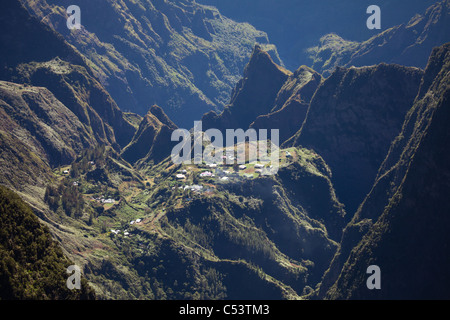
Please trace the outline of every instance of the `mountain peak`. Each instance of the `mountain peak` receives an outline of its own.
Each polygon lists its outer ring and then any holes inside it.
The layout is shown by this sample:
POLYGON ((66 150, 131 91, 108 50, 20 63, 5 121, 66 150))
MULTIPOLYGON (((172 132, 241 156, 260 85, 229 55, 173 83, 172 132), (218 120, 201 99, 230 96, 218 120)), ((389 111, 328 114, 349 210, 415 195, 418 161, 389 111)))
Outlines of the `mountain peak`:
POLYGON ((249 62, 245 68, 244 73, 244 77, 246 78, 250 76, 255 73, 257 74, 261 72, 281 72, 287 76, 291 76, 292 72, 275 63, 269 53, 262 48, 260 44, 255 44, 251 57, 249 62))
POLYGON ((172 121, 166 114, 163 110, 162 108, 157 105, 152 105, 148 112, 149 113, 156 117, 162 124, 166 125, 170 128, 172 129, 176 129, 177 127, 172 121))
POLYGON ((262 49, 260 45, 256 44, 249 62, 245 68, 243 77, 234 88, 230 102, 219 116, 214 111, 206 114, 202 117, 203 124, 203 129, 216 128, 223 130, 226 128, 249 128, 250 124, 259 116, 264 114, 268 114, 272 108, 275 100, 280 89, 292 73, 274 62, 269 53, 262 49))
POLYGON ((170 154, 171 147, 169 142, 171 134, 177 127, 169 118, 159 106, 153 105, 143 118, 135 135, 127 147, 123 150, 122 157, 127 161, 131 163, 135 163, 140 160, 147 161, 151 161, 157 163, 170 154))

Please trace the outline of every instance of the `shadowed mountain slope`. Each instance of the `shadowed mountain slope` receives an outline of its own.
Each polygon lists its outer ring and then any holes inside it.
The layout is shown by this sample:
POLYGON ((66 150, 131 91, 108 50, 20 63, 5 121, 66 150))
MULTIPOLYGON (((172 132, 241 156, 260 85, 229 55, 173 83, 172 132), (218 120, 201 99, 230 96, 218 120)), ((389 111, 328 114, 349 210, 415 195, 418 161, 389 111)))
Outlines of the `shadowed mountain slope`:
POLYGON ((312 67, 325 75, 329 75, 336 66, 364 66, 376 64, 383 62, 388 63, 395 63, 407 66, 413 66, 425 68, 432 50, 435 46, 439 46, 450 41, 450 36, 447 30, 450 28, 450 0, 436 2, 422 13, 414 15, 408 23, 395 26, 362 42, 347 41, 336 34, 329 34, 322 37, 319 46, 310 49, 313 61, 312 67))
POLYGON ((373 183, 376 173, 388 150, 391 142, 400 130, 405 116, 417 94, 423 72, 419 69, 392 65, 381 64, 377 66, 345 69, 339 68, 319 86, 311 102, 305 121, 300 129, 285 145, 300 146, 313 149, 322 156, 330 167, 333 174, 332 180, 339 198, 346 206, 346 210, 350 213, 354 213, 373 183))
POLYGON ((301 66, 286 81, 278 93, 273 108, 270 113, 258 116, 249 128, 258 129, 276 129, 280 130, 280 143, 284 142, 293 136, 300 128, 306 116, 310 101, 316 90, 323 79, 320 74, 305 66, 301 66))
POLYGON ((319 292, 319 298, 340 299, 448 299, 449 272, 450 262, 447 252, 450 244, 448 229, 450 224, 448 199, 450 175, 448 145, 450 137, 447 124, 450 119, 450 92, 449 88, 450 52, 450 45, 447 44, 433 50, 421 84, 420 92, 405 120, 401 133, 393 142, 386 158, 378 173, 378 177, 370 193, 364 201, 350 224, 345 228, 340 248, 322 282, 319 292), (367 267, 374 264, 381 268, 381 290, 368 290, 365 284, 367 267))
POLYGON ((98 3, 87 0, 65 1, 40 0, 36 1, 22 0, 29 11, 62 35, 71 44, 79 50, 88 61, 96 76, 113 97, 122 110, 135 112, 144 115, 150 106, 155 104, 161 106, 165 112, 176 124, 185 128, 191 128, 194 121, 210 110, 220 111, 229 100, 231 90, 239 78, 255 43, 260 43, 270 51, 275 59, 280 62, 275 47, 270 44, 266 34, 245 23, 237 23, 221 15, 217 9, 201 5, 191 0, 164 1, 132 0, 109 0, 98 3), (70 31, 66 26, 66 8, 70 5, 78 5, 81 11, 82 29, 70 31))
POLYGON ((171 141, 171 135, 173 131, 177 129, 176 125, 169 119, 160 107, 156 106, 152 106, 142 120, 136 133, 129 145, 122 151, 122 157, 129 162, 133 164, 140 160, 147 162, 151 161, 156 164, 170 155, 173 145, 171 141))
POLYGON ((30 15, 18 0, 5 0, 0 5, 0 27, 4 30, 10 30, 0 34, 2 65, 0 72, 0 79, 12 82, 25 83, 34 86, 45 86, 76 115, 90 133, 100 142, 122 147, 130 141, 134 133, 134 127, 124 119, 122 113, 113 100, 93 75, 92 70, 88 67, 83 58, 74 48, 67 44, 62 37, 30 15))
POLYGON ((279 91, 285 82, 292 73, 278 65, 273 61, 268 53, 263 50, 260 46, 256 45, 249 62, 245 68, 243 77, 236 86, 233 92, 229 105, 227 105, 222 113, 218 114, 212 111, 204 115, 202 119, 204 131, 210 128, 215 128, 224 131, 227 129, 241 128, 246 130, 254 120, 260 115, 269 113, 272 109, 279 91))

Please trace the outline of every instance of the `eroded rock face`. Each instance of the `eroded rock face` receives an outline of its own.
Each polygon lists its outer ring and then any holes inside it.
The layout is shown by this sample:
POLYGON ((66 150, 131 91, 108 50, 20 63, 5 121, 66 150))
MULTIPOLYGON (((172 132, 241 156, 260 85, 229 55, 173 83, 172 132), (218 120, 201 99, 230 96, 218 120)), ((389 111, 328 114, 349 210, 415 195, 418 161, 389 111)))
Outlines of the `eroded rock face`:
POLYGON ((266 34, 245 23, 237 23, 221 15, 217 9, 186 0, 178 1, 107 1, 100 3, 89 1, 81 1, 77 3, 82 11, 82 30, 71 32, 67 29, 65 8, 74 3, 67 1, 33 1, 23 0, 22 3, 36 16, 62 35, 66 40, 77 48, 94 66, 96 76, 110 93, 121 109, 145 115, 151 105, 156 104, 162 107, 167 114, 177 125, 188 129, 192 127, 194 120, 199 120, 203 114, 211 110, 220 111, 229 100, 232 89, 241 76, 255 43, 260 43, 269 50, 276 61, 280 62, 275 46, 270 45, 266 34))
POLYGON ((352 214, 370 190, 379 167, 389 149, 390 144, 400 130, 405 116, 417 94, 423 72, 417 68, 410 68, 393 65, 382 64, 378 66, 346 69, 342 67, 338 69, 320 85, 311 102, 308 113, 302 127, 296 135, 286 143, 313 149, 322 156, 330 167, 333 175, 332 179, 339 199, 346 205, 347 211, 352 214))
POLYGON ((448 296, 448 284, 450 280, 447 272, 450 262, 447 253, 449 242, 448 229, 450 224, 448 199, 450 175, 448 145, 450 137, 448 129, 450 98, 449 84, 450 52, 450 44, 433 49, 422 83, 419 94, 405 120, 401 132, 393 143, 386 159, 380 169, 378 177, 371 191, 362 204, 354 218, 344 231, 341 246, 323 280, 318 297, 333 299, 444 299, 448 296), (365 270, 371 264, 380 266, 382 273, 382 290, 367 290, 365 270))
POLYGON ((50 168, 69 163, 74 160, 79 152, 86 148, 94 146, 97 142, 73 112, 63 104, 46 88, 26 86, 0 80, 0 117, 2 141, 1 145, 2 155, 1 183, 19 188, 28 183, 37 185, 50 178, 50 168))
POLYGON ((2 80, 34 86, 46 87, 60 101, 75 114, 89 132, 98 142, 113 145, 117 148, 125 146, 131 139, 135 130, 133 126, 124 119, 122 112, 111 97, 98 80, 94 77, 93 72, 79 52, 65 42, 61 36, 44 24, 33 17, 20 5, 19 1, 9 0, 2 3, 0 25, 3 30, 10 30, 0 35, 1 53, 3 58, 0 76, 2 80))
POLYGON ((170 155, 172 149, 171 136, 172 132, 178 127, 168 118, 160 107, 156 106, 153 106, 142 120, 136 133, 133 139, 130 143, 124 150, 122 154, 123 158, 133 164, 140 160, 143 160, 147 162, 152 161, 153 163, 157 163, 170 155))
POLYGON ((336 66, 364 66, 376 64, 383 62, 425 68, 433 48, 450 41, 450 35, 447 31, 450 26, 450 1, 446 0, 435 3, 421 14, 415 14, 408 23, 395 26, 363 42, 345 40, 336 34, 329 34, 321 38, 320 45, 311 49, 313 62, 313 68, 327 76, 331 74, 336 66))
POLYGON ((204 130, 211 128, 216 128, 222 131, 229 129, 247 129, 254 120, 260 115, 269 113, 273 107, 279 91, 288 78, 292 73, 278 65, 271 59, 270 55, 259 46, 255 46, 253 53, 245 69, 243 78, 238 83, 233 91, 230 103, 222 113, 218 114, 214 112, 210 112, 204 115, 202 119, 204 130))
POLYGON ((323 80, 320 74, 305 66, 301 66, 286 81, 278 93, 272 109, 270 113, 258 116, 250 127, 256 129, 278 129, 280 134, 280 143, 283 143, 294 135, 301 127, 306 116, 311 99, 322 80, 323 80))

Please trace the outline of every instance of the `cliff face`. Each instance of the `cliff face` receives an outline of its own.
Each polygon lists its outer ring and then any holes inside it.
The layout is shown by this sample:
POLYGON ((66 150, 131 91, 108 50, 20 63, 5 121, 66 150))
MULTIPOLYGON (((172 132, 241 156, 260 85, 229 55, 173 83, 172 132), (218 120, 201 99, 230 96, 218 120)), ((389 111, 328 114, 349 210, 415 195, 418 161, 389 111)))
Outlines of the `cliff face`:
POLYGON ((258 116, 250 126, 250 128, 259 129, 279 129, 280 137, 280 143, 284 142, 293 136, 301 127, 306 115, 311 99, 322 80, 323 80, 320 74, 305 66, 301 66, 288 78, 278 93, 272 109, 269 113, 258 116))
POLYGON ((421 84, 420 92, 405 120, 401 132, 394 141, 386 158, 380 169, 378 177, 370 193, 365 199, 351 223, 345 228, 341 246, 324 278, 318 296, 334 299, 448 299, 447 287, 449 282, 448 270, 450 263, 447 252, 449 244, 448 228, 450 224, 448 199, 450 169, 447 149, 450 137, 447 126, 450 116, 449 108, 450 104, 449 78, 450 62, 450 44, 434 49, 421 84), (381 267, 382 285, 381 290, 367 290, 365 283, 365 270, 371 263, 381 267))
POLYGON ((321 72, 325 75, 329 75, 336 66, 361 66, 377 64, 382 62, 389 63, 395 63, 407 66, 414 66, 422 68, 426 67, 431 51, 435 46, 439 46, 450 41, 450 36, 447 31, 450 27, 450 1, 446 0, 431 5, 422 15, 417 14, 411 18, 409 22, 404 24, 398 25, 388 29, 362 42, 347 41, 335 34, 330 34, 323 37, 319 46, 310 49, 313 61, 313 68, 321 72))
POLYGON ((95 145, 96 141, 73 112, 64 105, 46 88, 26 86, 8 82, 0 81, 1 132, 19 140, 28 147, 31 152, 53 167, 73 161, 77 155, 84 149, 95 145))
POLYGON ((48 300, 95 299, 95 293, 87 284, 84 277, 81 281, 81 290, 69 290, 66 285, 67 277, 66 269, 72 263, 63 254, 60 247, 52 238, 48 229, 40 223, 30 207, 16 194, 3 186, 0 186, 0 226, 2 231, 0 235, 0 252, 2 259, 0 266, 0 299, 5 300, 48 300))
POLYGON ((46 87, 78 117, 85 127, 99 142, 113 145, 117 148, 129 142, 134 133, 134 127, 126 121, 114 101, 101 85, 94 77, 92 71, 80 54, 64 41, 62 37, 30 15, 17 1, 8 0, 1 3, 0 24, 3 30, 10 30, 0 35, 0 41, 2 49, 2 68, 0 72, 1 79, 11 82, 25 83, 34 86, 41 86, 46 87))
POLYGON ((148 163, 150 161, 156 164, 170 155, 172 149, 171 134, 177 127, 165 114, 159 106, 153 106, 142 120, 136 133, 129 145, 123 150, 122 155, 123 158, 133 164, 140 160, 148 163))
POLYGON ((353 213, 369 191, 374 180, 378 169, 384 158, 394 137, 398 134, 405 116, 416 96, 423 72, 419 69, 382 64, 374 67, 353 68, 347 69, 339 68, 320 85, 312 100, 305 120, 301 129, 285 144, 305 147, 313 149, 322 156, 332 170, 333 175, 332 179, 339 199, 345 204, 348 212, 353 213))
MULTIPOLYGON (((197 0, 197 2, 216 6, 223 14, 236 20, 249 22, 257 28, 267 32, 272 42, 276 44, 281 57, 288 68, 292 70, 303 64, 310 66, 307 49, 315 45, 318 39, 324 35, 334 32, 346 39, 354 41, 363 41, 392 27, 405 23, 417 13, 423 12, 438 0, 409 0, 407 6, 403 0, 379 0, 376 4, 382 8, 382 30, 369 30, 366 26, 366 21, 369 16, 366 12, 367 8, 374 3, 367 0, 356 1, 350 0, 343 0, 338 2, 333 0, 323 0, 315 2, 292 0, 262 0, 258 1, 250 0, 197 0)), ((314 67, 318 71, 322 73, 318 68, 314 67)))
POLYGON ((236 129, 238 128, 247 129, 254 120, 260 115, 269 113, 272 109, 279 91, 285 82, 292 73, 276 64, 267 52, 263 51, 260 46, 255 46, 250 60, 245 69, 243 77, 234 88, 229 106, 228 104, 222 113, 218 114, 212 111, 204 115, 202 119, 204 131, 210 128, 215 128, 224 131, 227 129, 236 129))
POLYGON ((173 1, 117 1, 113 0, 96 3, 89 1, 58 1, 44 0, 34 1, 22 0, 27 9, 53 29, 62 34, 67 41, 79 50, 92 66, 96 76, 110 93, 122 110, 128 110, 144 115, 152 104, 160 105, 170 118, 178 125, 188 129, 205 113, 211 110, 220 111, 229 100, 231 91, 241 75, 255 42, 260 43, 269 49, 276 60, 280 63, 275 47, 270 45, 266 34, 245 23, 237 23, 221 15, 217 9, 201 5, 191 0, 173 1), (82 30, 70 32, 66 26, 66 7, 76 3, 82 11, 82 30))

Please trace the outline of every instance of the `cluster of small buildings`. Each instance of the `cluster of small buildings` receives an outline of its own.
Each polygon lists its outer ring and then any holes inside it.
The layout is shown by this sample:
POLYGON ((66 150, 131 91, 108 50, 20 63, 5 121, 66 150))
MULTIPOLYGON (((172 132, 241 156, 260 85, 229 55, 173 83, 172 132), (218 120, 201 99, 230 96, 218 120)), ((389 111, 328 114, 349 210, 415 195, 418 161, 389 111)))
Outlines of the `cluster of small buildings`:
MULTIPOLYGON (((121 231, 120 230, 116 230, 112 229, 110 230, 112 234, 118 235, 121 231)), ((123 234, 124 236, 128 236, 131 234, 127 231, 129 230, 124 230, 123 234)))
POLYGON ((105 199, 106 198, 102 196, 102 197, 95 198, 91 198, 91 200, 94 200, 100 203, 105 204, 113 204, 117 201, 111 198, 105 199))
POLYGON ((131 220, 130 225, 136 224, 134 223, 139 223, 143 220, 141 219, 137 219, 132 221, 131 220))
POLYGON ((196 192, 200 192, 202 191, 204 187, 201 185, 192 185, 190 186, 186 185, 183 187, 184 186, 179 187, 179 189, 184 190, 190 190, 196 192))
POLYGON ((208 171, 206 171, 201 173, 200 172, 200 177, 202 178, 209 177, 213 177, 215 176, 212 172, 208 171))
MULTIPOLYGON (((134 220, 129 223, 130 225, 134 225, 134 224, 142 222, 142 219, 140 218, 135 220, 134 220)), ((120 229, 114 230, 116 229, 112 229, 110 230, 112 234, 119 235, 117 234, 121 233, 121 231, 120 229)), ((127 230, 124 230, 123 233, 124 236, 129 236, 130 234, 131 233, 127 230)))
POLYGON ((177 180, 182 180, 186 179, 187 170, 183 170, 185 169, 181 170, 180 169, 179 174, 178 172, 175 176, 177 180))

